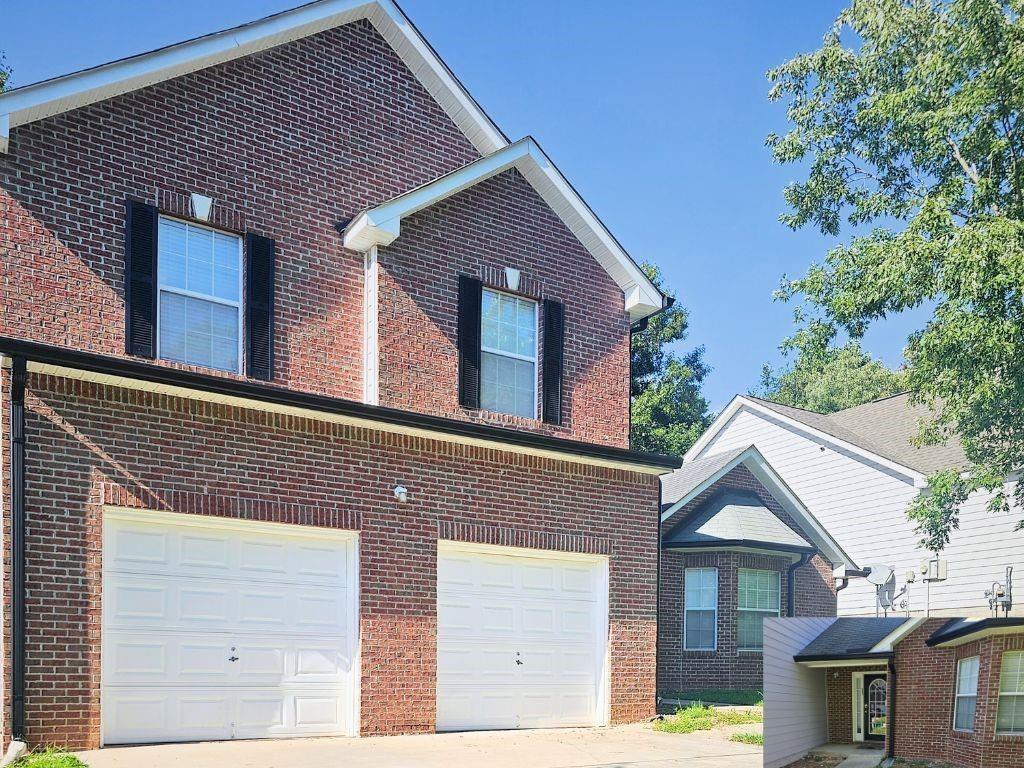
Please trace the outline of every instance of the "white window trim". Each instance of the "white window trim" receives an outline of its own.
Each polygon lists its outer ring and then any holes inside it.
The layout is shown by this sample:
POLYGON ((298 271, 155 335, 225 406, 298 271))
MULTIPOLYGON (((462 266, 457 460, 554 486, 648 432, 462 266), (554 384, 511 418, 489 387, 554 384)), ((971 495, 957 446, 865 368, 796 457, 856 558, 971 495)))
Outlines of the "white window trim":
MULTIPOLYGON (((997 727, 995 731, 996 735, 1015 736, 1019 736, 1024 735, 1024 728, 1017 730, 998 730, 998 719, 999 709, 1004 698, 1024 698, 1024 691, 1010 692, 1002 692, 1000 689, 997 696, 997 702, 996 721, 997 727)), ((1020 655, 1024 656, 1024 651, 1007 651, 1002 654, 1000 662, 1000 669, 999 684, 1001 688, 1002 670, 1008 656, 1016 655, 1020 655)))
MULTIPOLYGON (((515 299, 532 303, 535 309, 534 314, 535 325, 534 332, 534 353, 533 358, 489 347, 484 345, 481 331, 480 354, 487 353, 532 363, 534 368, 533 385, 533 412, 532 417, 523 417, 516 414, 505 414, 522 418, 539 419, 540 377, 539 357, 540 317, 541 306, 539 301, 534 298, 496 289, 485 285, 482 289, 481 296, 481 326, 483 322, 482 303, 484 294, 488 292, 498 295, 505 295, 515 299)), ((506 413, 502 411, 492 411, 496 413, 506 413)))
POLYGON ((737 598, 737 651, 741 653, 763 653, 763 645, 761 648, 743 647, 739 645, 739 638, 738 617, 740 613, 760 613, 770 616, 781 617, 781 590, 782 580, 781 573, 768 569, 738 568, 736 580, 737 598), (739 603, 739 591, 740 573, 744 571, 753 572, 762 572, 778 575, 778 581, 777 593, 778 600, 778 608, 772 609, 740 608, 739 603))
POLYGON ((954 704, 952 725, 954 731, 965 733, 973 733, 977 713, 975 709, 975 717, 972 721, 970 728, 959 728, 956 726, 957 718, 957 714, 961 699, 973 698, 977 704, 978 695, 977 691, 980 673, 980 656, 974 656, 966 657, 958 660, 955 671, 956 677, 954 689, 954 704), (978 660, 978 668, 975 678, 975 687, 973 693, 962 693, 960 690, 961 674, 960 676, 961 667, 964 663, 973 660, 978 660))
POLYGON ((164 271, 160 254, 159 236, 157 242, 156 318, 154 343, 156 350, 156 359, 182 363, 188 365, 242 375, 245 373, 244 346, 244 265, 244 238, 234 233, 161 213, 158 217, 158 229, 160 220, 176 221, 188 226, 206 230, 218 234, 234 237, 238 244, 238 301, 232 301, 172 286, 165 286, 162 279, 164 271), (162 356, 160 347, 161 329, 161 302, 160 295, 163 291, 238 309, 238 367, 235 371, 209 366, 201 366, 190 362, 173 360, 162 356))
POLYGON ((684 568, 683 595, 684 606, 683 615, 683 650, 691 652, 717 652, 718 622, 719 578, 718 568, 710 566, 700 567, 684 568), (707 571, 705 570, 715 571, 715 595, 714 608, 686 608, 686 575, 693 571, 707 571), (687 614, 690 610, 699 611, 705 611, 712 610, 714 614, 713 627, 714 625, 713 642, 712 647, 691 647, 687 646, 686 621, 687 614))

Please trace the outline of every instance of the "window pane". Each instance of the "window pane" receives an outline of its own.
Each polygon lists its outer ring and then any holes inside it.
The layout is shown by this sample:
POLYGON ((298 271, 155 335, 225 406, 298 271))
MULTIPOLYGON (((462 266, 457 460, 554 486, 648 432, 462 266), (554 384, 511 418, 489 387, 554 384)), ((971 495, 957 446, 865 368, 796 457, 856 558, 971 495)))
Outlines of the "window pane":
POLYGON ((213 296, 230 301, 239 301, 239 243, 237 238, 215 232, 214 251, 213 296))
POLYGON ((705 609, 714 610, 717 606, 717 570, 713 568, 687 569, 684 576, 685 586, 685 609, 705 609))
POLYGON ((212 367, 235 372, 239 371, 238 346, 238 308, 226 306, 161 290, 159 334, 161 357, 200 366, 212 367))
POLYGON ((714 611, 694 610, 686 610, 686 629, 684 643, 686 649, 712 649, 715 644, 715 615, 714 611))
POLYGON ((213 296, 213 234, 210 230, 189 226, 187 240, 187 271, 186 288, 190 291, 213 296))
POLYGON ((159 324, 159 333, 160 355, 164 358, 183 362, 187 360, 186 337, 186 298, 176 294, 161 292, 161 300, 159 324))
POLYGON ((516 415, 526 418, 534 418, 536 407, 536 376, 535 363, 506 357, 496 353, 483 352, 481 359, 481 407, 488 410, 516 415))
POLYGON ((1024 696, 1018 695, 1001 695, 999 699, 996 729, 998 733, 1024 733, 1024 696))
POLYGON ((978 677, 979 663, 980 658, 978 656, 963 659, 958 662, 957 689, 957 694, 967 694, 971 695, 976 694, 978 677))
POLYGON ((779 609, 779 590, 780 576, 777 571, 772 571, 740 569, 738 575, 738 605, 740 609, 760 610, 778 613, 779 609))
POLYGON ((1001 669, 1000 688, 1000 693, 1024 693, 1024 652, 1003 653, 1001 669))
POLYGON ((973 731, 974 720, 976 705, 976 697, 973 696, 957 697, 956 704, 956 710, 954 720, 954 727, 958 730, 973 731))
POLYGON ((159 264, 160 280, 163 285, 185 289, 186 285, 186 227, 184 223, 161 218, 159 222, 158 242, 159 246, 159 264))
POLYGON ((763 645, 763 619, 769 613, 741 611, 738 613, 737 636, 738 647, 744 649, 761 649, 763 645))

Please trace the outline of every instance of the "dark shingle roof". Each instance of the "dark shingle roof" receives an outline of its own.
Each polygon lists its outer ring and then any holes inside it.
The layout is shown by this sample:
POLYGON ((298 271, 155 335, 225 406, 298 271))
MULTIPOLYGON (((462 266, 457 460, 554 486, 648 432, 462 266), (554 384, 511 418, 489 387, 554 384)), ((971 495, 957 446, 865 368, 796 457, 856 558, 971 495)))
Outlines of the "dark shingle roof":
POLYGON ((662 490, 662 511, 666 510, 683 498, 709 478, 715 475, 740 455, 748 449, 742 448, 684 463, 681 467, 670 474, 662 476, 661 480, 662 490))
POLYGON ((828 659, 863 656, 869 653, 874 646, 906 622, 912 620, 903 617, 885 618, 863 617, 840 617, 795 656, 796 660, 828 659))
POLYGON ((1024 632, 1024 617, 988 617, 984 618, 955 618, 951 619, 934 632, 926 641, 927 646, 933 646, 954 640, 962 640, 976 634, 993 630, 1007 630, 1024 632))
POLYGON ((698 547, 749 546, 784 550, 813 551, 815 546, 787 525, 762 503, 756 494, 748 491, 724 490, 702 504, 679 525, 666 536, 664 541, 667 546, 698 547))
POLYGON ((945 469, 966 467, 967 462, 959 441, 953 438, 939 445, 915 446, 912 441, 918 434, 920 420, 927 417, 929 411, 923 406, 909 403, 909 393, 903 393, 826 415, 753 397, 748 398, 773 411, 887 459, 925 474, 945 469))

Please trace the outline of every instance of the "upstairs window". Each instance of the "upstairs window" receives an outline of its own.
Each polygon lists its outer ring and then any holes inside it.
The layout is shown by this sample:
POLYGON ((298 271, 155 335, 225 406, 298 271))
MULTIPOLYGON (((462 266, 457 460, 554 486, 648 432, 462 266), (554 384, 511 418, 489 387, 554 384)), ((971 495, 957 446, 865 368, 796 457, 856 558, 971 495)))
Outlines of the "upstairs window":
POLYGON ((715 650, 717 637, 718 572, 716 568, 687 568, 684 575, 684 650, 715 650))
POLYGON ((198 225, 160 216, 157 253, 158 293, 157 321, 158 337, 157 357, 236 373, 240 372, 241 348, 241 283, 242 243, 241 238, 198 225))
POLYGON ((1007 734, 1024 735, 1024 652, 1003 652, 1002 659, 996 727, 996 733, 1007 734))
POLYGON ((480 408, 533 419, 537 417, 537 302, 488 289, 482 289, 480 344, 481 353, 480 408))
POLYGON ((973 732, 977 698, 977 689, 980 657, 976 656, 959 660, 957 667, 957 675, 954 712, 954 729, 960 731, 973 732))
POLYGON ((739 650, 763 650, 763 619, 767 616, 778 616, 780 612, 780 574, 776 571, 744 569, 738 569, 738 604, 737 645, 739 650))

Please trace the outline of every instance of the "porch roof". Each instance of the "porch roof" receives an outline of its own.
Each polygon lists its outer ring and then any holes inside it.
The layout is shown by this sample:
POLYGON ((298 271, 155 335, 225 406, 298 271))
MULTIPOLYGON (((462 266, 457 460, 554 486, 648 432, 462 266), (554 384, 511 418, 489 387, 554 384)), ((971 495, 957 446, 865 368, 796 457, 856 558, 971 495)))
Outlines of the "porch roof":
POLYGON ((887 618, 865 617, 839 617, 794 657, 794 661, 801 662, 839 661, 847 660, 860 661, 873 659, 884 660, 891 656, 891 651, 876 649, 884 640, 912 619, 901 617, 887 618))

